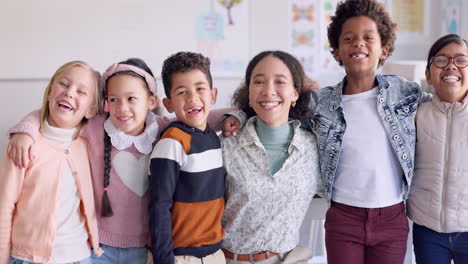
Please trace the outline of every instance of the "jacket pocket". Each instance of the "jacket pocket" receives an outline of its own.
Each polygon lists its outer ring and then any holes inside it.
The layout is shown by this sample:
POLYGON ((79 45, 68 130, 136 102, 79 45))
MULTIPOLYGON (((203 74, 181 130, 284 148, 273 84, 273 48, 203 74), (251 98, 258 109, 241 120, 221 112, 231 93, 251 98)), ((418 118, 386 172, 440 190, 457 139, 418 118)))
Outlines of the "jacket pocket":
POLYGON ((394 111, 395 115, 401 126, 405 134, 411 137, 415 137, 416 128, 415 127, 415 118, 417 110, 418 103, 419 97, 416 95, 412 95, 400 100, 394 107, 394 111))
POLYGON ((411 95, 402 99, 396 104, 394 106, 394 111, 398 118, 403 119, 409 117, 414 116, 417 110, 418 103, 419 99, 419 96, 415 94, 411 95))

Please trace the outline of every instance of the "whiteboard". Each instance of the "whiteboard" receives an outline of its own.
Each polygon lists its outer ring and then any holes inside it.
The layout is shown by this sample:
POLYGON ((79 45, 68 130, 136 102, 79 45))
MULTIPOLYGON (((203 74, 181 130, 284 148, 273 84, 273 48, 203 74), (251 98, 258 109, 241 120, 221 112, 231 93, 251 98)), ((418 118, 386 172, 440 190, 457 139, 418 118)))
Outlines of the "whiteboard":
MULTIPOLYGON (((49 78, 59 66, 70 60, 84 60, 101 72, 113 63, 132 57, 139 57, 146 61, 156 76, 160 76, 161 64, 168 56, 179 51, 197 51, 197 42, 194 36, 196 18, 200 13, 209 11, 215 0, 82 0, 78 1, 62 0, 3 0, 0 12, 0 52, 2 59, 0 66, 0 79, 36 79, 49 78)), ((233 56, 243 56, 247 63, 250 56, 247 44, 247 49, 232 49, 228 52, 233 56)), ((237 39, 239 46, 245 46, 246 39, 237 39)))

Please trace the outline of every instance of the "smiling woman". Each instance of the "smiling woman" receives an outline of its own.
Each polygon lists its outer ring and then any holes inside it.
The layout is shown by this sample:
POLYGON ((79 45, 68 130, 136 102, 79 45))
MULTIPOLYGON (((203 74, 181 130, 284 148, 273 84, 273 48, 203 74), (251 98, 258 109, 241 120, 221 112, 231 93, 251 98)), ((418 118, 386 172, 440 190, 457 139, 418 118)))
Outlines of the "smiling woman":
POLYGON ((258 63, 252 72, 251 83, 249 89, 249 99, 250 105, 254 110, 258 117, 269 126, 274 127, 280 126, 288 122, 289 115, 289 110, 291 106, 295 106, 298 98, 298 91, 294 88, 292 74, 284 63, 278 58, 271 56, 267 56, 258 63))
MULTIPOLYGON (((243 263, 252 259, 264 263, 306 263, 312 256, 309 249, 298 247, 299 237, 299 229, 313 195, 317 192, 321 185, 318 170, 318 156, 315 138, 312 134, 301 129, 299 119, 303 118, 308 111, 309 92, 305 88, 305 77, 301 64, 290 54, 280 51, 265 51, 254 57, 250 62, 247 68, 244 82, 234 95, 234 104, 246 113, 249 118, 244 128, 234 137, 222 138, 223 150, 223 159, 227 173, 227 199, 223 222, 226 233, 223 245, 226 258, 232 263, 243 263)), ((308 90, 317 84, 308 82, 308 90)))

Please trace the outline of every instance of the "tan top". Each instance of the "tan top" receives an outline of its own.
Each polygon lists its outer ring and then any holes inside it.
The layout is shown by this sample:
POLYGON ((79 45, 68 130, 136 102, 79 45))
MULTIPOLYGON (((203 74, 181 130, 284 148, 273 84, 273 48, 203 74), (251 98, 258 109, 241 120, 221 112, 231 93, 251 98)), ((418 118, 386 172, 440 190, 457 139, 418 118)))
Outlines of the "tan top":
POLYGON ((415 223, 425 226, 435 231, 444 233, 468 231, 468 102, 466 97, 462 104, 458 102, 452 103, 441 102, 435 94, 432 102, 423 103, 419 108, 416 119, 417 129, 416 154, 414 176, 410 191, 407 205, 408 215, 415 223))

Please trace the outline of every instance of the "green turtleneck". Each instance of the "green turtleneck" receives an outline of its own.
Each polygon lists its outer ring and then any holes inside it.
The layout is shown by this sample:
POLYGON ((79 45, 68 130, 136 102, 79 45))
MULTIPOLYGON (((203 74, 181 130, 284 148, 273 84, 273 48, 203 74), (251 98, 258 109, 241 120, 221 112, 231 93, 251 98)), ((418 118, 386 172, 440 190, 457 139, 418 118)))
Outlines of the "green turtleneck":
POLYGON ((269 126, 261 120, 257 118, 255 125, 256 132, 267 153, 268 158, 269 162, 269 170, 271 174, 276 173, 282 166, 285 160, 289 157, 288 148, 291 139, 293 134, 293 130, 292 121, 278 127, 273 127, 269 126))

